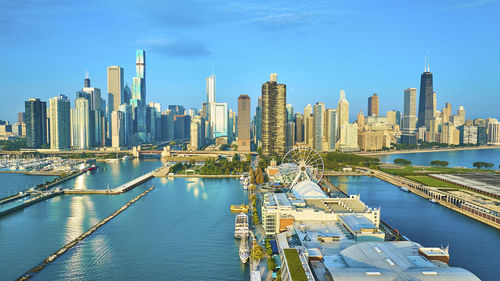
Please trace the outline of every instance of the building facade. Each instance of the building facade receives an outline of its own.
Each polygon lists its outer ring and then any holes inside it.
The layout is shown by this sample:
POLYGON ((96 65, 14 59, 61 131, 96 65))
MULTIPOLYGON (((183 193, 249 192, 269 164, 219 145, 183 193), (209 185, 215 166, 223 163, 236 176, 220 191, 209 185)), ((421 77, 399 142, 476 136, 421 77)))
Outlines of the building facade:
POLYGON ((278 155, 280 156, 285 153, 286 145, 286 85, 277 83, 277 76, 274 72, 271 76, 270 80, 262 85, 262 152, 264 156, 278 155))
POLYGON ((238 151, 243 152, 250 152, 250 119, 251 101, 249 95, 240 95, 238 99, 238 120, 237 125, 238 131, 237 129, 238 141, 238 151))
POLYGON ((70 105, 70 101, 65 95, 60 95, 60 96, 51 98, 49 101, 49 109, 50 131, 50 148, 56 150, 65 150, 70 148, 71 144, 71 136, 70 111, 71 107, 70 105))

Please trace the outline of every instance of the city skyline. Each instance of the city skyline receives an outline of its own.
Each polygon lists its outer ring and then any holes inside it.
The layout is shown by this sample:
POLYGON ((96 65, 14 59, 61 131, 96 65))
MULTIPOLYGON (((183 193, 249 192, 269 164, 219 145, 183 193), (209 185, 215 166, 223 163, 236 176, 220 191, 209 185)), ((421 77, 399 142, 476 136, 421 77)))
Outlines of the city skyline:
MULTIPOLYGON (((237 109, 237 96, 247 94, 255 101, 260 94, 260 86, 270 72, 279 73, 283 83, 288 85, 288 101, 297 108, 323 101, 328 108, 336 104, 339 90, 344 89, 350 98, 352 120, 360 109, 366 109, 365 99, 375 92, 380 98, 380 112, 403 108, 403 91, 407 88, 419 88, 419 75, 423 70, 425 54, 430 51, 430 64, 434 77, 434 88, 437 94, 437 109, 443 108, 446 101, 457 107, 463 105, 471 118, 489 116, 497 118, 499 101, 495 97, 499 87, 497 65, 499 58, 494 55, 495 38, 477 30, 484 30, 499 21, 493 18, 495 9, 499 4, 495 1, 465 1, 469 5, 446 2, 435 5, 420 3, 378 8, 370 15, 370 5, 319 3, 317 7, 302 3, 278 13, 273 12, 277 4, 237 3, 223 9, 222 4, 216 1, 209 7, 201 3, 175 4, 174 8, 187 9, 189 5, 201 5, 207 9, 200 20, 182 24, 183 17, 195 18, 200 12, 180 16, 155 25, 149 20, 129 30, 129 22, 108 27, 118 34, 103 39, 102 20, 82 25, 77 22, 69 21, 66 27, 53 27, 54 23, 67 17, 63 13, 69 6, 56 1, 50 4, 53 9, 53 18, 44 18, 40 26, 50 25, 57 34, 49 33, 46 39, 33 42, 43 31, 33 28, 33 38, 21 38, 12 32, 31 28, 28 23, 12 26, 12 15, 25 15, 37 5, 7 4, 2 9, 11 13, 1 23, 11 36, 3 39, 2 48, 10 52, 0 73, 5 79, 4 91, 12 97, 12 106, 2 106, 0 119, 14 121, 16 113, 22 111, 22 101, 36 96, 44 100, 62 94, 70 97, 79 89, 86 70, 90 73, 93 87, 106 89, 106 67, 116 64, 124 68, 124 83, 131 87, 136 65, 130 53, 143 48, 148 54, 148 99, 165 105, 176 104, 200 108, 205 92, 204 80, 214 69, 218 79, 217 97, 220 102, 227 102, 229 108, 237 109), (75 40, 79 30, 105 43, 121 35, 118 46, 109 47, 99 44, 77 48, 67 48, 67 41, 75 40), (243 32, 248 39, 220 40, 221 32, 213 32, 210 38, 205 31, 209 28, 236 33, 243 32), (225 15, 234 11, 237 4, 246 9, 248 16, 239 22, 232 16, 225 21, 225 15), (153 28, 141 37, 131 39, 130 34, 147 24, 153 28), (433 28, 424 28, 429 42, 423 43, 418 40, 424 33, 418 29, 420 20, 433 28), (375 33, 387 40, 377 40, 378 46, 367 45, 376 29, 389 31, 375 33), (404 15, 411 19, 418 15, 418 20, 406 22, 399 28, 393 25, 402 18, 401 12, 409 12, 404 15), (467 27, 458 21, 464 13, 473 17, 481 16, 481 20, 469 21, 467 27), (378 17, 385 13, 398 14, 393 20, 380 21, 378 17), (319 8, 327 8, 314 21, 311 15, 318 12, 319 8), (179 36, 174 27, 186 32, 185 37, 179 36), (414 40, 415 44, 401 46, 405 40, 414 40), (307 43, 300 43, 293 37, 303 37, 307 43), (335 15, 333 24, 328 22, 328 15, 335 15), (263 48, 260 43, 269 40, 269 47, 263 48), (50 71, 32 71, 43 67, 50 71), (408 35, 401 35, 401 29, 408 31, 408 35), (373 26, 368 28, 367 21, 373 21, 373 26), (449 34, 441 37, 443 30, 447 30, 449 34), (56 52, 57 56, 46 56, 51 52, 56 52), (198 38, 193 42, 185 38, 198 38), (340 38, 345 44, 336 43, 340 38), (466 56, 473 51, 475 56, 466 56), (433 19, 438 14, 439 21, 433 19)), ((109 4, 102 4, 76 11, 71 10, 68 16, 77 16, 90 10, 102 16, 109 4)), ((114 19, 130 5, 124 4, 108 15, 114 19)), ((138 10, 138 16, 149 15, 152 11, 138 10)))

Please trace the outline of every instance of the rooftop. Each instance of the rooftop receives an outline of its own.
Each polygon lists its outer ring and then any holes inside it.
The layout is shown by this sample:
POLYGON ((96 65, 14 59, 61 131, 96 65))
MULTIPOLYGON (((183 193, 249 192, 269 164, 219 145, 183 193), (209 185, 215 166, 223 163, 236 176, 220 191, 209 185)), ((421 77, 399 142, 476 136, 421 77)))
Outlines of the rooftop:
POLYGON ((479 190, 479 191, 490 194, 495 196, 500 197, 500 174, 491 174, 481 173, 479 174, 458 174, 454 175, 450 174, 431 174, 431 176, 447 181, 479 190))
POLYGON ((328 198, 328 197, 318 185, 312 181, 308 180, 305 180, 300 182, 293 186, 292 191, 292 192, 296 198, 300 199, 313 198, 328 198))

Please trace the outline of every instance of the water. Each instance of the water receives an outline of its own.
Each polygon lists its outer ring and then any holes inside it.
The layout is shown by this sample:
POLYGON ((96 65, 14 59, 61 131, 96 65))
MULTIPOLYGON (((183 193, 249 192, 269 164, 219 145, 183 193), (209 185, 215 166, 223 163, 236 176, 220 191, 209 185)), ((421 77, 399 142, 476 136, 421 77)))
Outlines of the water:
POLYGON ((498 266, 500 258, 500 231, 437 204, 432 204, 419 196, 401 191, 393 185, 372 177, 349 176, 331 177, 331 182, 348 194, 361 194, 361 200, 371 207, 381 207, 381 219, 412 240, 425 246, 442 246, 450 245, 450 265, 462 267, 474 273, 482 280, 497 280, 500 275, 500 267, 498 266))
POLYGON ((449 167, 463 167, 474 168, 472 164, 478 161, 494 163, 493 169, 499 169, 500 159, 500 149, 479 149, 477 150, 446 151, 422 153, 412 153, 390 154, 380 156, 381 162, 386 163, 393 163, 393 160, 397 158, 403 158, 412 162, 412 165, 418 165, 429 166, 431 161, 436 160, 449 161, 449 167))
POLYGON ((0 199, 5 197, 10 196, 19 192, 46 182, 51 181, 56 177, 52 176, 37 176, 13 173, 0 173, 0 199))
POLYGON ((238 257, 238 244, 234 238, 234 215, 229 212, 230 203, 240 203, 247 197, 236 179, 191 179, 177 178, 172 180, 153 179, 149 184, 154 184, 156 188, 123 213, 101 228, 77 246, 50 265, 36 276, 35 280, 61 279, 106 280, 248 280, 249 273, 247 267, 242 267, 238 257))
POLYGON ((67 181, 59 185, 64 188, 87 189, 107 189, 108 187, 111 189, 119 186, 131 180, 149 172, 161 166, 163 164, 158 160, 145 160, 133 159, 128 161, 102 162, 97 162, 98 169, 86 173, 73 179, 67 181))
MULTIPOLYGON (((60 196, 49 199, 0 218, 0 280, 11 280, 18 277, 64 245, 119 208, 125 203, 154 184, 155 189, 47 267, 33 278, 40 280, 65 280, 69 279, 100 280, 248 280, 248 269, 240 264, 238 256, 238 244, 233 237, 234 225, 234 215, 229 212, 229 205, 243 202, 247 196, 236 179, 189 179, 179 178, 174 180, 153 179, 122 195, 110 196, 102 195, 60 196)), ((112 188, 159 166, 160 161, 131 161, 123 163, 99 163, 99 169, 93 174, 85 174, 63 184, 67 187, 74 186, 87 189, 104 188, 108 183, 112 188)))

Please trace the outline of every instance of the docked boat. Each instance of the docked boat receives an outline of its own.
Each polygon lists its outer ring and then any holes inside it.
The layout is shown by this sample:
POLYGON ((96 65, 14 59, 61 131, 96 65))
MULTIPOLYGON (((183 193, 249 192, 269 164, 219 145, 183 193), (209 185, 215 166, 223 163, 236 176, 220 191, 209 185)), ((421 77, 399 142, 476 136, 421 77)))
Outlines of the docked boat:
POLYGON ((128 157, 130 156, 126 155, 122 157, 122 161, 126 161, 130 158, 128 157))
POLYGON ((234 233, 235 238, 246 238, 248 235, 248 230, 249 232, 248 225, 248 218, 246 214, 245 213, 241 213, 237 215, 236 214, 235 221, 235 235, 234 233))
POLYGON ((240 205, 231 205, 231 209, 230 207, 231 212, 243 213, 247 213, 248 211, 248 205, 242 204, 240 205))
POLYGON ((93 171, 97 169, 97 166, 93 165, 87 169, 89 170, 87 171, 93 171))
POLYGON ((247 190, 249 186, 248 182, 243 182, 243 189, 246 190, 247 190))
POLYGON ((400 187, 400 190, 405 192, 409 192, 409 189, 405 187, 400 187))
POLYGON ((434 204, 436 203, 436 200, 434 198, 430 198, 429 201, 430 202, 434 204))
POLYGON ((239 252, 239 256, 242 263, 246 263, 248 260, 250 251, 249 248, 248 241, 246 236, 245 236, 241 239, 240 243, 239 252))

